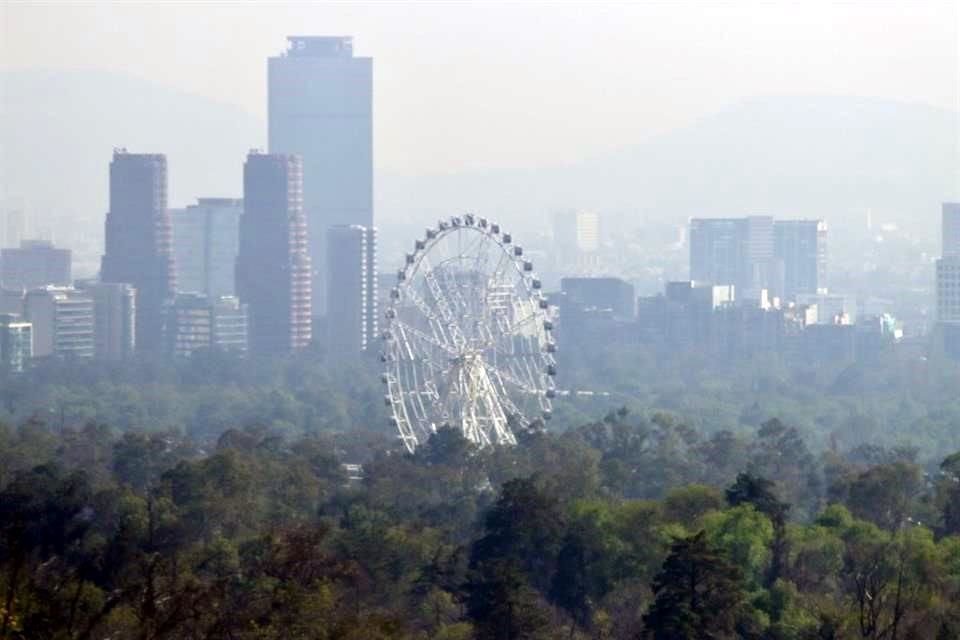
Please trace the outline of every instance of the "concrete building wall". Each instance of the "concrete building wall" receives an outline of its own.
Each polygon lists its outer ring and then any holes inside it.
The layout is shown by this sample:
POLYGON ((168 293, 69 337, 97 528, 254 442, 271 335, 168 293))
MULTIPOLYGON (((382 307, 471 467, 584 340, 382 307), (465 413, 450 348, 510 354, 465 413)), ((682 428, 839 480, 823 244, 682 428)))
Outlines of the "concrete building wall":
POLYGON ((827 224, 821 220, 777 220, 774 226, 776 258, 783 263, 783 287, 781 291, 774 290, 774 294, 786 300, 794 300, 798 294, 815 294, 826 288, 827 262, 827 224))
POLYGON ((942 257, 960 257, 960 202, 942 203, 942 257))
POLYGON ((197 204, 171 211, 177 276, 177 288, 180 293, 201 293, 212 298, 235 295, 235 269, 239 243, 239 224, 243 209, 243 200, 231 198, 199 198, 197 204))
POLYGON ((268 143, 270 153, 298 154, 303 160, 303 196, 310 241, 315 315, 325 314, 326 229, 336 225, 373 226, 373 106, 372 58, 353 56, 352 39, 347 37, 325 37, 291 36, 287 52, 268 60, 268 143))
POLYGON ((121 150, 115 150, 110 167, 110 210, 107 215, 105 227, 105 251, 102 259, 101 281, 132 284, 137 290, 136 310, 137 342, 138 352, 156 352, 163 347, 163 320, 166 306, 176 290, 176 281, 170 217, 167 207, 167 164, 165 156, 158 154, 134 154, 121 150))
POLYGON ((330 301, 327 312, 327 345, 331 352, 346 356, 359 353, 375 340, 378 328, 376 264, 376 229, 356 225, 331 227, 327 232, 328 247, 326 252, 328 261, 327 270, 330 301))
POLYGON ((65 287, 46 287, 28 292, 25 299, 25 317, 33 326, 33 352, 35 357, 55 356, 63 358, 93 358, 95 351, 94 326, 94 300, 85 292, 65 287))
POLYGON ((0 281, 3 287, 13 289, 31 289, 48 285, 67 286, 71 285, 71 250, 55 248, 52 243, 38 240, 23 240, 19 248, 8 248, 0 251, 0 281))
POLYGON ((960 256, 942 258, 936 261, 936 304, 937 322, 942 323, 955 324, 960 323, 960 256))
POLYGON ((16 314, 0 314, 0 367, 10 373, 20 373, 26 368, 33 356, 33 342, 32 323, 21 321, 16 314))
POLYGON ((94 337, 96 358, 107 360, 122 360, 130 357, 134 354, 136 346, 136 290, 131 285, 123 283, 99 283, 95 282, 79 285, 83 290, 87 291, 94 301, 94 337))
POLYGON ((249 319, 249 347, 251 352, 260 355, 277 355, 301 349, 308 345, 312 337, 311 306, 311 259, 308 253, 306 221, 303 212, 302 163, 297 155, 250 153, 244 166, 244 210, 240 225, 240 239, 236 271, 236 289, 240 301, 247 306, 249 319))

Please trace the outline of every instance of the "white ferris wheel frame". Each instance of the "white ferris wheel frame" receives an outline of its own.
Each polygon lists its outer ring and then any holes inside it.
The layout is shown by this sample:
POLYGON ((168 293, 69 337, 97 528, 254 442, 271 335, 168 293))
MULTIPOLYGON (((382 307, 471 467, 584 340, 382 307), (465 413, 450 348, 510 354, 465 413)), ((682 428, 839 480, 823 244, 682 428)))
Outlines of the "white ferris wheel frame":
POLYGON ((539 411, 539 418, 549 421, 552 411, 551 399, 555 397, 556 343, 552 334, 556 312, 543 295, 541 281, 535 276, 532 262, 523 257, 523 250, 498 224, 470 213, 440 221, 414 242, 414 251, 407 254, 390 294, 390 304, 385 313, 387 325, 381 336, 385 344, 380 360, 386 365, 382 380, 388 390, 385 399, 391 415, 390 420, 407 450, 412 453, 443 425, 458 428, 466 438, 480 446, 516 444, 515 426, 528 427, 534 418, 531 411, 539 411), (434 266, 429 256, 457 233, 459 242, 465 234, 476 234, 477 242, 434 266), (461 271, 482 285, 484 294, 468 299, 462 296, 463 284, 445 263, 466 263, 474 259, 475 271, 461 271), (497 266, 491 274, 486 271, 489 255, 497 256, 497 266), (467 336, 461 323, 469 317, 474 326, 467 336), (416 285, 424 287, 429 295, 421 295, 416 285), (480 313, 466 313, 479 305, 480 313))

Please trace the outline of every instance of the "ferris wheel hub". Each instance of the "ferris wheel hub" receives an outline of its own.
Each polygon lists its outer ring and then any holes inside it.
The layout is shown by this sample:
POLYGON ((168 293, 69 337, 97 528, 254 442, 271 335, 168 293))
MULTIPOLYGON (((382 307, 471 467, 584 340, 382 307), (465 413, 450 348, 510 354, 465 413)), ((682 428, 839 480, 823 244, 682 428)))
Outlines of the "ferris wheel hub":
POLYGON ((552 398, 556 396, 553 377, 556 373, 555 346, 552 336, 554 310, 540 292, 541 285, 523 251, 499 225, 470 214, 441 221, 413 243, 415 252, 406 254, 391 295, 391 306, 385 312, 388 326, 383 333, 387 402, 404 446, 412 452, 436 431, 436 425, 450 425, 479 446, 515 444, 514 428, 524 428, 537 418, 550 419, 552 398))

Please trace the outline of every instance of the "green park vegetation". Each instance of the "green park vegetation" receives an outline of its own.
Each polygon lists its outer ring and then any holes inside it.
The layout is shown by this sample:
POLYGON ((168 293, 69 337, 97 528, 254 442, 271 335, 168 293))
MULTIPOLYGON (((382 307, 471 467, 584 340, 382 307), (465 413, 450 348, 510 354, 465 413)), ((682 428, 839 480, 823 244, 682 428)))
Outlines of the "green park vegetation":
MULTIPOLYGON (((556 421, 520 434, 519 446, 480 450, 452 430, 441 430, 412 456, 399 448, 385 421, 376 363, 336 369, 315 358, 259 363, 211 353, 181 364, 46 364, 4 382, 0 392, 0 639, 232 639, 405 640, 634 639, 889 640, 960 638, 960 452, 960 403, 956 369, 949 363, 929 364, 924 378, 893 364, 804 370, 773 363, 699 366, 685 358, 667 365, 638 356, 633 364, 611 358, 619 396, 558 400, 556 421), (362 479, 350 479, 343 463, 363 463, 362 479)), ((606 375, 578 372, 570 383, 602 388, 606 375)))

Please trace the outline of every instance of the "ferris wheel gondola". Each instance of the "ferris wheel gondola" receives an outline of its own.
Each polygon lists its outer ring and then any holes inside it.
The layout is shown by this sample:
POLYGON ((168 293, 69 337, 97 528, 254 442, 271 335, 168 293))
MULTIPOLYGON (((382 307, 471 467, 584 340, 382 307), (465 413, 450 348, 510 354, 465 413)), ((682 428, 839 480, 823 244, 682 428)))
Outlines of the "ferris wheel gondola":
POLYGON ((468 214, 440 221, 413 243, 413 251, 406 254, 390 296, 383 335, 385 401, 403 444, 411 453, 442 426, 456 428, 469 440, 481 446, 516 444, 516 430, 530 427, 537 419, 548 420, 552 413, 551 399, 555 397, 556 347, 552 334, 555 311, 544 297, 532 263, 509 234, 484 218, 468 214))

